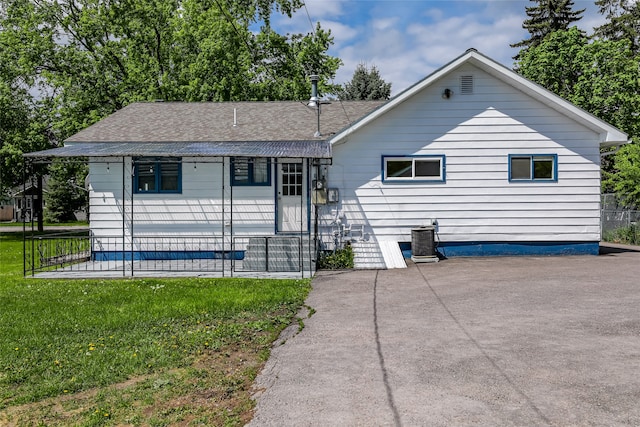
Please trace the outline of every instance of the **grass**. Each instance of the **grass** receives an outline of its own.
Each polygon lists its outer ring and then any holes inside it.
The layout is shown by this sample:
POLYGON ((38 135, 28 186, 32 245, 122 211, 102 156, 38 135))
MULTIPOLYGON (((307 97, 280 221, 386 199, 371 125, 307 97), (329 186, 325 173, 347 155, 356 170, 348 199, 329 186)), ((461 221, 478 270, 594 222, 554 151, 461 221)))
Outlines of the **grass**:
POLYGON ((76 425, 80 426, 141 425, 148 426, 179 425, 242 425, 250 420, 253 403, 250 398, 251 384, 268 356, 271 344, 281 330, 293 321, 310 288, 308 280, 210 279, 41 280, 22 278, 21 232, 0 234, 0 425, 76 425))
MULTIPOLYGON (((44 222, 44 226, 60 227, 77 226, 88 226, 88 222, 84 221, 76 221, 72 222, 57 223, 49 222, 44 222)), ((12 222, 4 221, 0 223, 0 227, 23 227, 23 222, 12 222)), ((31 221, 26 224, 27 229, 31 230, 31 221)), ((37 222, 32 223, 36 229, 37 227, 37 222)))

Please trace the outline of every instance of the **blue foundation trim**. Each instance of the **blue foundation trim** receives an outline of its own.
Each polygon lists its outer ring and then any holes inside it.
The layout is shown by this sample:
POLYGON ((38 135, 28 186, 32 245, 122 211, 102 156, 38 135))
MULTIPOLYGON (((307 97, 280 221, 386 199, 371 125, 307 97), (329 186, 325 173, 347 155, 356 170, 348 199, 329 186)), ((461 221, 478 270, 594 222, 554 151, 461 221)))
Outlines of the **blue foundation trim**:
POLYGON ((138 261, 161 260, 183 260, 206 259, 211 259, 240 260, 244 259, 244 251, 132 251, 128 251, 124 252, 120 251, 96 251, 92 253, 92 261, 132 261, 130 260, 138 261))
MULTIPOLYGON (((550 256, 573 255, 599 255, 599 242, 439 242, 436 249, 439 256, 447 258, 452 257, 471 257, 494 256, 550 256)), ((400 247, 406 259, 411 256, 411 243, 400 243, 400 247)))

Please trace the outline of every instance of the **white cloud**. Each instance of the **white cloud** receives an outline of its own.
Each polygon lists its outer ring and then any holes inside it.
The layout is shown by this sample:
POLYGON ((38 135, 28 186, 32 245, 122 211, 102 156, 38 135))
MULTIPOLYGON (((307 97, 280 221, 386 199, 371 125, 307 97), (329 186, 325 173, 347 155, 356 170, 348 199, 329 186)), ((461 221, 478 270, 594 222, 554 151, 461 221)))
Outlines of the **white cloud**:
MULTIPOLYGON (((334 18, 343 15, 344 11, 343 5, 346 1, 330 0, 306 0, 305 3, 310 16, 316 20, 327 18, 334 18)), ((302 12, 306 14, 303 7, 302 12)))
POLYGON ((381 31, 385 31, 393 28, 399 22, 399 18, 395 17, 390 17, 392 18, 377 19, 371 20, 371 26, 375 32, 381 31))
POLYGON ((337 49, 336 55, 342 59, 345 65, 339 72, 336 81, 342 83, 350 79, 357 64, 363 62, 369 65, 376 65, 385 81, 391 82, 394 95, 465 52, 468 48, 473 47, 508 66, 512 64, 511 58, 517 51, 508 45, 522 39, 522 17, 516 14, 484 14, 480 11, 470 11, 466 14, 455 16, 444 16, 439 9, 431 9, 415 14, 414 19, 408 22, 397 19, 392 16, 382 19, 372 20, 365 26, 366 30, 351 44, 337 49))
MULTIPOLYGON (((522 29, 522 23, 526 18, 525 7, 530 5, 529 0, 482 0, 466 1, 460 0, 438 1, 397 0, 393 1, 371 0, 306 0, 307 8, 297 12, 292 19, 279 20, 280 31, 307 33, 311 31, 310 17, 313 24, 319 20, 323 28, 331 29, 335 42, 329 53, 338 57, 345 63, 338 72, 334 82, 341 84, 350 80, 358 63, 376 66, 384 80, 391 83, 394 95, 473 47, 506 66, 513 66, 512 58, 518 51, 509 45, 528 37, 528 33, 522 29)), ((575 0, 574 9, 587 9, 582 20, 577 24, 590 34, 593 27, 602 24, 604 20, 591 0, 575 0)))
POLYGON ((321 21, 321 27, 326 30, 327 29, 331 29, 331 34, 334 38, 334 45, 339 46, 357 37, 359 33, 358 29, 355 28, 336 21, 321 21))

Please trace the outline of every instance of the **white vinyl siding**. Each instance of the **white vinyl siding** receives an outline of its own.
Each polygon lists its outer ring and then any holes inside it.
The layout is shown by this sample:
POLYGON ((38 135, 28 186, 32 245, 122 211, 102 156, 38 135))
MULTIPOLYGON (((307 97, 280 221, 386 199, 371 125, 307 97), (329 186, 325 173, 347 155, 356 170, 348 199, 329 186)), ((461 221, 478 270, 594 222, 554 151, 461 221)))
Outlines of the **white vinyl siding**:
MULTIPOLYGON (((122 158, 114 162, 90 161, 90 225, 92 233, 97 236, 110 236, 121 237, 123 233, 123 211, 124 215, 124 234, 129 237, 133 229, 135 236, 151 236, 174 235, 219 237, 223 235, 229 236, 233 227, 233 235, 268 235, 274 233, 275 223, 274 187, 231 187, 229 159, 224 163, 206 162, 194 163, 192 159, 184 158, 181 166, 182 174, 182 190, 181 194, 169 193, 132 193, 133 180, 130 173, 125 173, 123 201, 122 158)), ((127 158, 125 162, 125 172, 131 171, 131 159, 127 158)))
POLYGON ((430 219, 437 219, 439 240, 451 242, 599 241, 600 174, 599 135, 472 65, 466 64, 356 132, 333 147, 333 163, 329 170, 328 186, 340 188, 341 202, 339 206, 323 207, 321 225, 327 227, 336 215, 342 215, 346 222, 364 224, 366 233, 378 240, 411 241, 411 228, 429 223, 430 219), (429 155, 446 155, 446 184, 384 182, 380 172, 380 156, 388 154, 391 148, 396 152, 414 156, 429 155), (510 156, 554 156, 557 162, 555 182, 509 182, 509 160, 510 156), (473 76, 473 94, 442 99, 443 88, 458 87, 461 76, 473 76))

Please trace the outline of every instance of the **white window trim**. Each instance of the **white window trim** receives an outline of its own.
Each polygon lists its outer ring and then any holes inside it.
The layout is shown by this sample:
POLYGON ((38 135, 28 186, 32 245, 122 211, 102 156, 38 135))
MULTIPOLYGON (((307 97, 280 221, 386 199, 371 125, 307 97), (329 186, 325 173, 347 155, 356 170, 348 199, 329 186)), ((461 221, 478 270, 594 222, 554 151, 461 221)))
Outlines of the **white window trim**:
POLYGON ((446 166, 445 155, 409 155, 405 156, 399 155, 383 155, 382 158, 381 177, 383 182, 432 182, 442 183, 446 182, 446 166), (387 174, 387 163, 390 161, 412 161, 412 170, 411 177, 389 177, 387 174), (439 176, 428 177, 415 175, 416 167, 416 161, 420 161, 429 160, 439 161, 440 171, 439 176))

